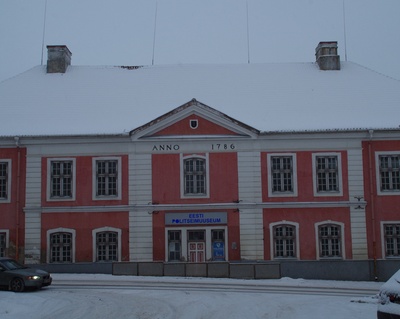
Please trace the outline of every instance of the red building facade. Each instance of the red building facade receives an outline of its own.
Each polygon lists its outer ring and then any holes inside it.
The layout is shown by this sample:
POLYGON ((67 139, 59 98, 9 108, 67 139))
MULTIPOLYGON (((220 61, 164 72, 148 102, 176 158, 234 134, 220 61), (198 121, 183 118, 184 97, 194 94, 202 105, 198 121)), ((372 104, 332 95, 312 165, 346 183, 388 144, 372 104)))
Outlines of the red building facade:
MULTIPOLYGON (((141 261, 176 263, 181 262, 259 261, 266 262, 293 261, 342 261, 399 260, 400 254, 400 129, 356 129, 261 131, 212 107, 194 99, 132 130, 114 134, 43 134, 0 137, 0 255, 15 257, 28 263, 71 263, 141 261)), ((63 77, 49 78, 49 74, 41 74, 46 81, 60 82, 61 92, 70 75, 64 72, 63 77)), ((312 70, 313 75, 331 82, 332 70, 312 70)), ((130 76, 145 75, 123 69, 117 71, 124 81, 130 76)))

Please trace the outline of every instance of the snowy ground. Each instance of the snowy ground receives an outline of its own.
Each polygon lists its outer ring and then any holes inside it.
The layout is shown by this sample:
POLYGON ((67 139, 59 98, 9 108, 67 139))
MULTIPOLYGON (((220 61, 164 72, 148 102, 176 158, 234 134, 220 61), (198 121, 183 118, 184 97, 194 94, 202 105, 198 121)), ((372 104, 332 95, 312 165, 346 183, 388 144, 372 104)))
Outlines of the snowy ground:
MULTIPOLYGON (((101 288, 83 289, 76 287, 64 287, 56 285, 65 281, 88 280, 96 283, 114 281, 122 283, 131 281, 180 283, 191 281, 195 287, 198 282, 214 282, 221 284, 237 283, 241 281, 230 279, 217 279, 154 277, 139 277, 100 275, 66 274, 52 274, 54 285, 38 291, 22 293, 16 293, 0 290, 0 318, 25 319, 42 319, 53 318, 60 319, 95 318, 120 319, 124 318, 141 319, 170 319, 187 318, 193 319, 208 318, 251 319, 255 318, 270 319, 278 318, 291 319, 308 319, 312 318, 337 319, 363 319, 376 318, 377 300, 374 294, 361 297, 351 297, 262 292, 239 292, 228 289, 223 291, 206 291, 185 289, 177 290, 167 290, 131 288, 122 285, 120 289, 101 288)), ((242 282, 252 285, 268 284, 291 287, 328 287, 351 288, 372 288, 378 291, 382 283, 368 282, 348 282, 324 281, 283 278, 279 280, 247 280, 242 282)))

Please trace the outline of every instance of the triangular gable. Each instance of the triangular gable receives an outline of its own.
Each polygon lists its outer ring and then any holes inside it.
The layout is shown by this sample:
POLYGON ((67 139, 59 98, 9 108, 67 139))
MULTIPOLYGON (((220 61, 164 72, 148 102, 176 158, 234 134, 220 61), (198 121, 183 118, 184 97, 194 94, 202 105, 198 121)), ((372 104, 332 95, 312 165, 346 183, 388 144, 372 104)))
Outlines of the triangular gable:
POLYGON ((168 136, 172 137, 177 136, 181 137, 202 136, 238 136, 255 137, 261 132, 216 110, 192 98, 192 100, 159 117, 152 121, 130 132, 133 139, 138 139, 148 137, 163 137, 168 136))

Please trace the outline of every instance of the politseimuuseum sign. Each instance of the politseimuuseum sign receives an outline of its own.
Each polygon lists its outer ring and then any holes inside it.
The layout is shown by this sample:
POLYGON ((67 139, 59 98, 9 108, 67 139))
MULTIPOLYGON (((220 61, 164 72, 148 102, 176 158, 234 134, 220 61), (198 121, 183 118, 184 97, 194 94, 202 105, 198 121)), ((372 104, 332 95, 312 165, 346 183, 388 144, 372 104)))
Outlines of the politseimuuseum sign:
POLYGON ((189 225, 198 224, 202 225, 211 224, 227 224, 227 212, 218 212, 200 213, 196 213, 190 212, 192 213, 166 213, 165 218, 165 225, 189 225))

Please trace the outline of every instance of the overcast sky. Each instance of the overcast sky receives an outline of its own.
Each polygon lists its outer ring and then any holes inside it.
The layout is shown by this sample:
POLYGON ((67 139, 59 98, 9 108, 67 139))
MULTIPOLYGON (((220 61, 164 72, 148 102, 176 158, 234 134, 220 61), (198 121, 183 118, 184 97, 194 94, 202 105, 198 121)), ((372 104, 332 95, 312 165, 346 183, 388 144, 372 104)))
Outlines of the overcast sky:
MULTIPOLYGON (((0 0, 0 82, 42 63, 42 47, 48 45, 65 44, 72 51, 72 65, 145 65, 221 63, 315 62, 315 48, 319 41, 338 41, 341 60, 351 61, 400 80, 400 0, 200 0, 46 0, 0 0)), ((42 64, 46 64, 47 53, 45 49, 42 64)))

